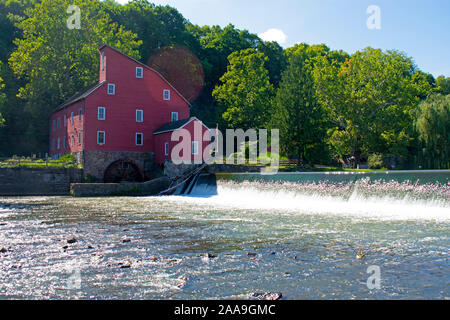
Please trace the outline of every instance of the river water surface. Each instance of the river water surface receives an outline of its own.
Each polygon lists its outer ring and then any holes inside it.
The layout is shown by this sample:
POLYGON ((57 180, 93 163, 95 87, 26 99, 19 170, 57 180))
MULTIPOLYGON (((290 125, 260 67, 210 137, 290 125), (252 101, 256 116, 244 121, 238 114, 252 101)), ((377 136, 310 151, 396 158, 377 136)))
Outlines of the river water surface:
POLYGON ((247 299, 252 292, 282 292, 285 299, 450 299, 449 255, 450 251, 450 191, 448 177, 440 183, 419 184, 413 181, 388 183, 364 180, 358 183, 327 183, 299 184, 291 181, 267 182, 235 179, 219 181, 216 195, 191 196, 88 198, 54 197, 14 197, 0 198, 0 276, 0 299, 247 299), (367 271, 371 265, 380 269, 380 288, 368 287, 368 279, 374 274, 367 271), (365 256, 357 259, 359 248, 365 256), (77 240, 72 243, 67 241, 71 236, 77 240))

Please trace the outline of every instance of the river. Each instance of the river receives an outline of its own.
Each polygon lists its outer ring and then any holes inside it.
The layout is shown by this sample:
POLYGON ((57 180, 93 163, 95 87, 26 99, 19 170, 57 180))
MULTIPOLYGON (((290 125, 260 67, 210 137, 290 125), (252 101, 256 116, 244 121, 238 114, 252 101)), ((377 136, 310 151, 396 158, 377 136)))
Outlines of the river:
POLYGON ((90 198, 52 197, 4 197, 0 199, 0 299, 247 299, 253 292, 281 292, 284 299, 450 299, 449 255, 450 251, 450 195, 449 172, 419 178, 405 179, 392 175, 383 178, 364 176, 349 180, 340 176, 319 176, 279 175, 275 177, 252 175, 226 175, 217 182, 216 193, 185 196, 90 198))

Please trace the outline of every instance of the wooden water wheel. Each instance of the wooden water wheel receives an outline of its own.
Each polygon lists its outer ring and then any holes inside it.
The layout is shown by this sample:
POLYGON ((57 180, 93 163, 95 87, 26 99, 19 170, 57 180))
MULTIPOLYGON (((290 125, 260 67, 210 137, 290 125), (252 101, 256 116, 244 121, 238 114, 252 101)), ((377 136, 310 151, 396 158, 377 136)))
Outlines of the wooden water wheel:
POLYGON ((133 162, 126 160, 118 160, 109 165, 104 174, 104 182, 107 183, 132 182, 142 182, 143 178, 141 173, 139 169, 133 162))

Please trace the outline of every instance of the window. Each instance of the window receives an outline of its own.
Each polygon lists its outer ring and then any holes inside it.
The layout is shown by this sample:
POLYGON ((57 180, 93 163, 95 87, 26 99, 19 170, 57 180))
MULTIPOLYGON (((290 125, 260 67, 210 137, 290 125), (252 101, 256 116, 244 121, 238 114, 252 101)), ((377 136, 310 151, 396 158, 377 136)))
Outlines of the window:
POLYGON ((56 121, 54 118, 52 122, 53 126, 53 131, 57 130, 56 129, 56 121))
POLYGON ((64 149, 66 149, 66 141, 67 137, 65 136, 64 135, 63 144, 64 149))
POLYGON ((136 145, 143 145, 143 134, 141 133, 136 133, 136 145))
POLYGON ((198 153, 198 141, 192 141, 192 155, 197 155, 198 153))
POLYGON ((74 114, 75 113, 71 112, 71 121, 70 119, 72 126, 74 123, 74 114))
POLYGON ((59 151, 60 147, 60 139, 58 136, 57 141, 57 148, 59 151))
POLYGON ((78 132, 78 145, 81 146, 81 141, 82 137, 81 132, 78 132))
POLYGON ((79 109, 78 116, 79 119, 77 120, 81 121, 82 113, 82 109, 79 109))
POLYGON ((98 120, 105 120, 105 107, 98 107, 98 120))
POLYGON ((100 145, 104 145, 105 143, 105 132, 103 131, 97 131, 97 143, 100 145))
POLYGON ((64 114, 64 127, 66 127, 67 123, 66 125, 67 120, 67 116, 68 115, 64 114))
POLYGON ((169 154, 169 144, 167 141, 164 146, 164 153, 167 157, 169 154))
POLYGON ((136 78, 143 78, 143 68, 141 67, 136 67, 136 78))
POLYGON ((60 124, 61 120, 59 116, 57 119, 57 128, 59 129, 60 128, 60 124))
POLYGON ((101 54, 101 70, 104 70, 105 66, 105 54, 103 51, 101 54))
POLYGON ((172 112, 171 115, 171 121, 174 122, 174 121, 178 121, 178 112, 172 112))
POLYGON ((52 139, 52 150, 55 150, 55 139, 52 139))
POLYGON ((75 136, 71 135, 70 140, 70 146, 72 147, 74 144, 74 137, 75 136))
POLYGON ((165 89, 163 92, 163 99, 166 100, 170 100, 170 90, 165 89))
POLYGON ((143 110, 136 110, 136 122, 143 122, 143 110))
POLYGON ((108 84, 108 95, 115 95, 115 84, 108 84))

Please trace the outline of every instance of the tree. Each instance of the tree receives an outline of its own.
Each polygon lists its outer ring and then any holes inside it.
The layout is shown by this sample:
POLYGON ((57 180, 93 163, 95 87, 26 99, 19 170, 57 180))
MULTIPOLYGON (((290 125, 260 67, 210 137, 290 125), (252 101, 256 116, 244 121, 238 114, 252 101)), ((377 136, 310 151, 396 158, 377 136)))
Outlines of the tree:
POLYGON ((123 5, 118 4, 113 0, 107 0, 101 3, 106 12, 111 16, 112 20, 122 25, 127 29, 137 34, 138 38, 144 42, 139 50, 141 61, 145 64, 155 54, 157 54, 158 49, 168 46, 181 45, 191 48, 196 45, 194 36, 187 31, 186 27, 188 22, 176 9, 169 6, 156 6, 147 0, 133 0, 123 5))
POLYGON ((274 93, 273 87, 269 80, 268 72, 264 65, 267 60, 263 53, 258 52, 254 49, 248 49, 233 53, 228 58, 230 64, 226 73, 222 76, 220 80, 222 84, 217 86, 213 92, 213 96, 223 105, 225 109, 222 115, 228 126, 235 128, 241 128, 245 130, 251 128, 260 128, 266 125, 268 118, 268 111, 272 101, 274 93))
POLYGON ((269 78, 274 88, 278 88, 282 73, 286 68, 287 62, 287 58, 282 47, 276 42, 269 42, 259 41, 257 48, 258 52, 262 52, 268 59, 265 65, 269 73, 269 78))
POLYGON ((314 55, 308 45, 302 44, 297 46, 292 50, 288 50, 287 54, 289 58, 288 65, 282 76, 279 89, 277 91, 275 100, 271 115, 271 127, 276 128, 280 130, 281 146, 287 154, 297 156, 300 161, 312 163, 324 157, 323 150, 325 133, 325 124, 322 109, 315 96, 314 80, 311 73, 313 66, 313 61, 314 55))
POLYGON ((362 51, 358 51, 343 63, 330 61, 325 57, 318 59, 317 66, 314 70, 314 74, 318 96, 334 126, 329 132, 331 145, 338 156, 343 157, 349 151, 354 157, 358 165, 361 155, 376 152, 406 157, 411 139, 411 112, 417 105, 421 97, 428 95, 432 89, 426 77, 416 75, 419 71, 410 59, 396 51, 390 51, 384 52, 378 49, 367 48, 362 51))
MULTIPOLYGON (((2 111, 4 106, 4 104, 6 97, 4 93, 2 93, 2 91, 5 85, 3 84, 3 80, 0 76, 0 126, 1 128, 4 124, 4 119, 2 115, 2 111)), ((2 62, 0 60, 0 67, 2 66, 2 62)))
POLYGON ((435 169, 446 169, 450 168, 450 163, 449 159, 450 153, 450 94, 445 96, 440 94, 432 95, 420 104, 418 109, 415 113, 415 127, 418 133, 419 143, 419 162, 425 167, 435 169))
POLYGON ((99 0, 43 0, 33 8, 25 11, 26 18, 17 25, 23 33, 23 38, 15 40, 16 49, 11 55, 9 63, 16 76, 25 80, 26 84, 19 89, 18 95, 25 103, 27 111, 31 117, 25 139, 29 142, 31 151, 46 151, 48 147, 48 120, 52 110, 68 98, 85 87, 98 80, 98 47, 103 43, 109 44, 125 53, 138 58, 138 48, 142 41, 136 40, 136 35, 113 22, 101 8, 99 0), (80 7, 81 19, 81 29, 69 29, 66 22, 70 16, 66 11, 72 4, 80 7))
POLYGON ((437 92, 443 94, 441 95, 446 95, 450 94, 450 77, 446 77, 442 75, 436 79, 437 88, 437 92))

